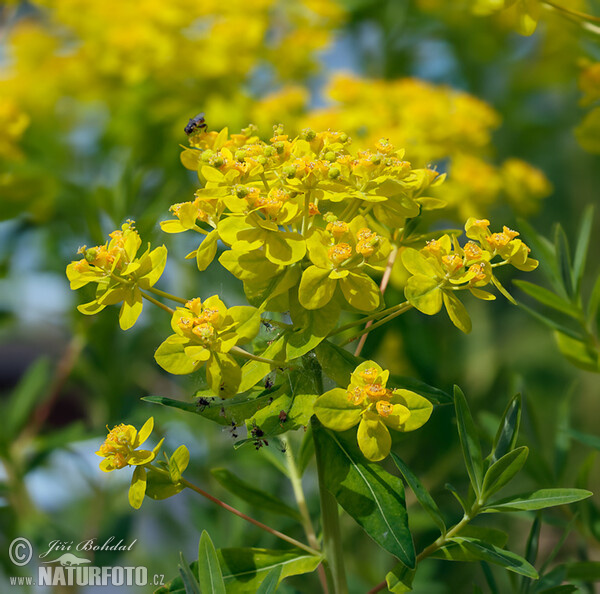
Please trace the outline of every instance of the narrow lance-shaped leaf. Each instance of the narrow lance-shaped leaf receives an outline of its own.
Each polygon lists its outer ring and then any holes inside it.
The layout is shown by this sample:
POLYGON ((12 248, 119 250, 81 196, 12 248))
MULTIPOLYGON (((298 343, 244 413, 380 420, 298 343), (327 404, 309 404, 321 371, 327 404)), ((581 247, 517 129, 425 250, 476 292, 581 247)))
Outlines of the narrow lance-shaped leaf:
POLYGON ((241 479, 226 469, 222 468, 211 469, 211 473, 220 484, 231 493, 243 500, 249 503, 254 507, 266 510, 276 514, 284 515, 300 521, 301 517, 298 511, 286 504, 278 498, 263 490, 241 479))
POLYGON ((482 498, 484 501, 503 487, 520 471, 527 459, 529 449, 524 446, 509 452, 493 464, 486 473, 483 481, 482 494, 482 498))
POLYGON ((455 385, 454 390, 454 396, 458 431, 463 453, 465 463, 470 480, 477 497, 481 496, 481 491, 483 479, 483 462, 480 444, 475 427, 465 396, 459 387, 455 385))
POLYGON ((493 444, 490 456, 492 464, 502 457, 510 451, 514 449, 518 436, 520 425, 522 406, 522 399, 520 394, 516 394, 512 399, 505 410, 497 431, 493 444))
POLYGON ((481 512, 533 511, 560 505, 573 503, 587 498, 591 496, 591 492, 583 489, 565 488, 558 488, 554 489, 543 489, 502 499, 491 503, 482 508, 481 512))
POLYGON ((439 528, 443 535, 446 533, 446 527, 443 517, 437 505, 429 493, 418 479, 407 466, 395 453, 390 454, 396 465, 411 488, 417 499, 423 508, 428 514, 439 528))
POLYGON ((591 203, 585 210, 582 219, 578 235, 578 239, 575 251, 573 263, 573 278, 576 291, 580 288, 584 272, 592 229, 594 216, 594 207, 591 203))
POLYGON ((339 435, 328 431, 315 421, 313 425, 316 453, 323 461, 325 486, 335 497, 344 510, 384 549, 394 555, 409 568, 414 568, 416 563, 414 546, 409 528, 402 480, 384 471, 380 465, 367 462, 363 455, 355 446, 343 442, 339 435))
POLYGON ((184 558, 182 553, 180 553, 180 563, 178 568, 185 591, 186 594, 201 594, 201 591, 197 581, 192 572, 190 567, 184 558))
POLYGON ((198 572, 199 582, 202 594, 226 594, 226 591, 221 568, 219 562, 214 546, 207 532, 203 531, 199 542, 198 561, 198 572))
POLYGON ((571 317, 576 319, 580 318, 578 309, 566 300, 545 288, 524 280, 514 280, 513 284, 540 303, 554 309, 571 317))
POLYGON ((274 568, 268 573, 266 577, 263 581, 260 586, 256 591, 256 594, 273 594, 276 592, 279 582, 281 575, 282 569, 280 566, 274 568))
POLYGON ((564 289, 568 297, 572 298, 574 294, 569 245, 566 235, 561 225, 557 223, 555 230, 555 248, 558 265, 564 289))
POLYGON ((498 565, 508 570, 534 579, 538 579, 538 574, 534 567, 523 558, 515 553, 500 548, 481 540, 457 536, 452 538, 452 541, 457 543, 466 549, 471 554, 484 561, 498 565))

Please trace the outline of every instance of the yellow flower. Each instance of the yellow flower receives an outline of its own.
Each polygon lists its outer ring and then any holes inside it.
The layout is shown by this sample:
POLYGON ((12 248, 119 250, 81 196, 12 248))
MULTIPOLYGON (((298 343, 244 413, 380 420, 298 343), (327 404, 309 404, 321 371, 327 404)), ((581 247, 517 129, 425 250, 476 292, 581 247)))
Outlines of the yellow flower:
POLYGON ((100 470, 108 472, 128 466, 136 466, 148 464, 154 460, 162 444, 163 440, 151 451, 138 449, 148 438, 153 430, 154 422, 153 417, 150 417, 138 432, 133 425, 118 424, 110 431, 105 441, 100 447, 96 454, 104 458, 100 464, 100 470))

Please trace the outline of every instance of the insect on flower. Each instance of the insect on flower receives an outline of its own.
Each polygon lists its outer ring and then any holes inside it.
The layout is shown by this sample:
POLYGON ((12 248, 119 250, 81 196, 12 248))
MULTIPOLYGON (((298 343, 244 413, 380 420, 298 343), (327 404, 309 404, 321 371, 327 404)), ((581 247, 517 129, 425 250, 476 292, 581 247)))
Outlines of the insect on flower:
POLYGON ((204 117, 204 113, 200 113, 195 116, 189 120, 188 124, 184 127, 184 132, 189 136, 199 130, 207 131, 207 125, 204 117))

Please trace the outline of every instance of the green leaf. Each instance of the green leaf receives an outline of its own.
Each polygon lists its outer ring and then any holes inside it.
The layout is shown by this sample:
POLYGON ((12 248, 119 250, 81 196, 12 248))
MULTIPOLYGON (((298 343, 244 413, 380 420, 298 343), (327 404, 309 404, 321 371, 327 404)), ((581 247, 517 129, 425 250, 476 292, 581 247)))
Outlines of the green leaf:
POLYGON ((4 420, 1 441, 8 443, 17 436, 28 420, 35 406, 40 404, 45 392, 49 387, 51 368, 49 360, 45 357, 40 357, 29 366, 16 387, 12 392, 6 408, 3 412, 4 420))
MULTIPOLYGON (((160 500, 168 498, 177 494, 182 491, 185 487, 182 483, 173 483, 170 476, 165 476, 164 474, 153 471, 152 467, 149 467, 146 478, 147 482, 145 493, 146 497, 149 497, 155 500, 160 500)), ((144 467, 138 466, 136 468, 144 469, 144 467)))
POLYGON ((513 284, 522 290, 527 294, 542 304, 552 308, 575 319, 579 319, 580 313, 576 307, 566 300, 547 289, 527 281, 519 280, 514 280, 513 284))
POLYGON ((515 553, 505 550, 494 545, 478 539, 474 539, 467 537, 458 536, 451 538, 453 542, 457 543, 469 553, 481 560, 501 566, 510 571, 535 579, 539 578, 538 574, 534 567, 523 558, 515 553))
POLYGON ((443 302, 449 317, 453 324, 464 333, 467 334, 471 332, 472 326, 472 322, 466 309, 460 300, 452 293, 448 291, 443 291, 443 302))
POLYGON ((450 483, 446 483, 445 488, 451 492, 462 508, 466 514, 469 508, 467 503, 459 493, 457 489, 450 483))
POLYGON ((298 292, 299 301, 304 308, 309 309, 318 309, 325 306, 332 298, 338 281, 329 278, 330 271, 313 265, 308 268, 303 272, 298 292))
POLYGON ((218 558, 213 544, 208 533, 204 530, 201 535, 198 554, 198 574, 199 582, 202 594, 225 594, 226 591, 222 573, 218 558))
POLYGON ((398 563, 386 576, 385 578, 388 590, 394 594, 401 594, 412 590, 412 584, 416 570, 407 568, 404 564, 398 563))
MULTIPOLYGON (((486 542, 499 548, 504 548, 508 539, 508 534, 504 531, 493 528, 470 525, 466 525, 460 532, 461 536, 486 542)), ((453 541, 449 541, 432 554, 431 557, 456 562, 475 562, 480 560, 480 557, 476 554, 471 553, 468 549, 453 541)))
POLYGON ((482 489, 482 500, 485 501, 492 495, 498 491, 514 478, 514 477, 521 469, 527 459, 529 449, 524 446, 509 452, 493 464, 487 471, 484 477, 482 489))
POLYGON ((526 560, 534 565, 537 559, 542 521, 542 517, 541 513, 538 513, 533 523, 528 536, 525 556, 526 560))
POLYGON ((577 340, 582 341, 584 336, 582 334, 567 327, 543 315, 521 303, 518 303, 518 306, 542 323, 553 330, 556 330, 577 340))
POLYGON ((442 534, 445 534, 446 528, 442 515, 437 505, 429 493, 408 467, 393 451, 391 455, 396 465, 411 488, 417 499, 423 508, 428 514, 439 528, 442 534))
POLYGON ((314 412, 322 424, 331 429, 338 431, 344 431, 358 424, 362 417, 363 409, 349 402, 346 390, 339 388, 334 388, 319 396, 314 405, 314 412))
POLYGON ((297 465, 300 476, 302 477, 308 465, 314 456, 314 440, 312 434, 312 426, 309 424, 303 438, 298 454, 297 465))
MULTIPOLYGON (((587 310, 587 319, 589 324, 593 326, 594 324, 594 320, 598 313, 600 302, 600 275, 598 275, 594 284, 593 288, 591 292, 587 310)), ((598 321, 598 326, 600 326, 600 318, 598 321)))
POLYGON ((600 582, 600 561, 585 561, 581 562, 569 562, 565 564, 567 569, 567 578, 571 580, 578 580, 588 582, 593 582, 597 583, 600 582))
POLYGON ((573 585, 559 585, 561 586, 556 586, 548 589, 540 590, 538 594, 571 594, 575 592, 579 592, 580 591, 578 587, 573 585))
POLYGON ((588 434, 575 430, 571 429, 567 432, 571 437, 588 446, 595 449, 600 451, 600 437, 593 435, 588 434))
POLYGON ((241 369, 235 360, 231 355, 219 353, 213 353, 206 363, 206 374, 207 380, 214 394, 222 398, 227 398, 235 396, 238 393, 241 380, 242 373, 241 369))
POLYGON ((553 334, 560 351, 568 361, 578 368, 597 373, 600 371, 600 353, 593 346, 582 341, 574 339, 556 330, 553 334))
POLYGON ((182 583, 186 594, 201 594, 201 589, 200 591, 199 585, 192 572, 191 568, 185 560, 182 553, 180 553, 180 563, 178 567, 179 572, 181 576, 182 583))
POLYGON ((298 511, 285 503, 275 496, 268 493, 241 479, 226 469, 222 468, 213 468, 211 473, 221 486, 234 495, 247 502, 255 508, 263 509, 270 512, 290 517, 301 522, 301 517, 298 511))
POLYGON ((276 592, 279 582, 282 570, 281 565, 271 570, 263 581, 260 586, 256 591, 256 594, 273 594, 276 592))
MULTIPOLYGON (((227 594, 255 594, 260 585, 272 570, 281 568, 281 580, 293 575, 299 575, 314 571, 322 560, 320 556, 312 555, 294 549, 283 551, 255 548, 224 548, 216 551, 226 588, 227 594)), ((165 586, 157 590, 154 594, 184 594, 182 578, 178 577, 165 586)), ((191 564, 191 572, 197 572, 197 561, 191 564)))
POLYGON ((568 241, 565 233, 560 224, 557 224, 555 229, 554 242, 558 266, 561 276, 563 286, 566 293, 569 298, 573 298, 574 294, 573 279, 572 275, 570 253, 568 241))
POLYGON ((585 270, 586 261, 592 230, 594 215, 594 204, 588 205, 583 214, 579 230, 577 243, 574 256, 573 267, 573 277, 576 290, 579 291, 585 270))
POLYGON ((199 367, 196 363, 186 355, 184 350, 185 346, 178 335, 171 335, 159 346, 155 352, 154 357, 157 363, 169 373, 181 375, 194 372, 199 367))
POLYGON ((480 444, 473 421, 465 396, 459 387, 455 385, 454 390, 455 407, 458 431, 466 467, 473 488, 478 498, 480 497, 481 493, 483 478, 483 462, 480 444))
POLYGON ((557 488, 553 489, 543 489, 513 496, 493 502, 485 506, 481 511, 486 513, 493 512, 528 511, 543 509, 555 506, 573 503, 590 497, 593 494, 588 490, 568 488, 557 488))
POLYGON ((408 523, 403 484, 400 479, 384 471, 380 465, 367 462, 358 449, 343 442, 338 435, 327 431, 317 421, 313 421, 313 431, 317 456, 323 460, 325 483, 325 487, 333 494, 340 505, 367 533, 376 542, 387 551, 395 556, 410 568, 414 568, 416 563, 414 547, 408 523))
POLYGON ((509 403, 504 412, 495 437, 490 455, 490 460, 493 463, 514 449, 518 436, 520 425, 522 406, 522 399, 520 394, 516 394, 509 403))

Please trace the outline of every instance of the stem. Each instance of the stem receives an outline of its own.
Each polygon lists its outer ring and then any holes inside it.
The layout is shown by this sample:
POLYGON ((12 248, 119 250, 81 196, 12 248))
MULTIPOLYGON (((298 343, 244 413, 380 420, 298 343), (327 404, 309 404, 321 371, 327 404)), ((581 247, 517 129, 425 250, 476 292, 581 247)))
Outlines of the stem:
POLYGON ((150 302, 172 315, 174 312, 174 310, 165 305, 151 296, 141 291, 142 297, 146 299, 150 302))
MULTIPOLYGON (((321 508, 323 539, 323 547, 330 571, 327 575, 331 594, 347 594, 348 590, 345 573, 344 562, 337 502, 332 494, 325 488, 324 475, 323 457, 327 453, 319 451, 318 443, 315 440, 315 449, 317 465, 321 508)), ((313 422, 317 422, 313 416, 313 422)))
MULTIPOLYGON (((391 274, 399 249, 397 245, 394 245, 387 262, 386 268, 381 281, 380 288, 381 295, 383 296, 387 287, 391 274)), ((355 358, 359 356, 366 341, 368 332, 366 331, 374 322, 370 321, 366 323, 365 332, 362 336, 358 344, 354 354, 355 358)))
MULTIPOLYGON (((477 514, 481 506, 476 502, 472 507, 468 514, 465 514, 461 520, 447 532, 441 536, 423 550, 416 558, 417 564, 432 554, 444 545, 450 539, 458 534, 477 514)), ((387 584, 385 579, 373 588, 366 594, 374 594, 386 588, 387 584)))
POLYGON ((337 328, 328 334, 327 338, 338 334, 355 326, 363 324, 371 320, 374 320, 390 314, 405 306, 407 302, 405 302, 396 305, 386 309, 369 315, 359 319, 355 320, 337 328))
POLYGON ((269 192, 270 191, 270 187, 267 179, 264 173, 261 173, 260 176, 263 183, 267 192, 269 192))
POLYGON ((321 556, 320 551, 314 549, 250 517, 208 493, 182 477, 180 482, 187 487, 228 511, 249 522, 269 533, 307 552, 312 555, 321 556))
POLYGON ((304 235, 307 230, 308 226, 309 218, 309 208, 311 192, 310 190, 305 193, 303 218, 302 221, 301 234, 304 235))
MULTIPOLYGON (((280 438, 286 455, 286 463, 295 498, 302 518, 302 523, 309 545, 316 550, 320 548, 313 526, 305 498, 301 479, 288 438, 285 435, 280 438)), ((329 593, 326 574, 323 566, 321 563, 318 568, 319 577, 323 590, 325 594, 329 593)))
POLYGON ((252 354, 236 346, 231 348, 231 352, 242 357, 247 359, 269 364, 275 366, 281 366, 283 362, 281 361, 277 361, 252 354))
POLYGON ((148 291, 156 295, 185 305, 188 301, 188 300, 181 298, 161 290, 157 289, 153 287, 149 287, 148 291))
POLYGON ((398 310, 366 328, 359 331, 343 342, 340 346, 343 346, 352 342, 364 334, 370 332, 375 329, 385 324, 395 318, 404 313, 413 307, 411 303, 405 302, 401 304, 403 307, 398 309, 398 310))
POLYGON ((542 0, 542 2, 560 12, 573 17, 590 22, 596 23, 600 24, 600 17, 581 12, 559 5, 554 2, 550 0, 542 0))

